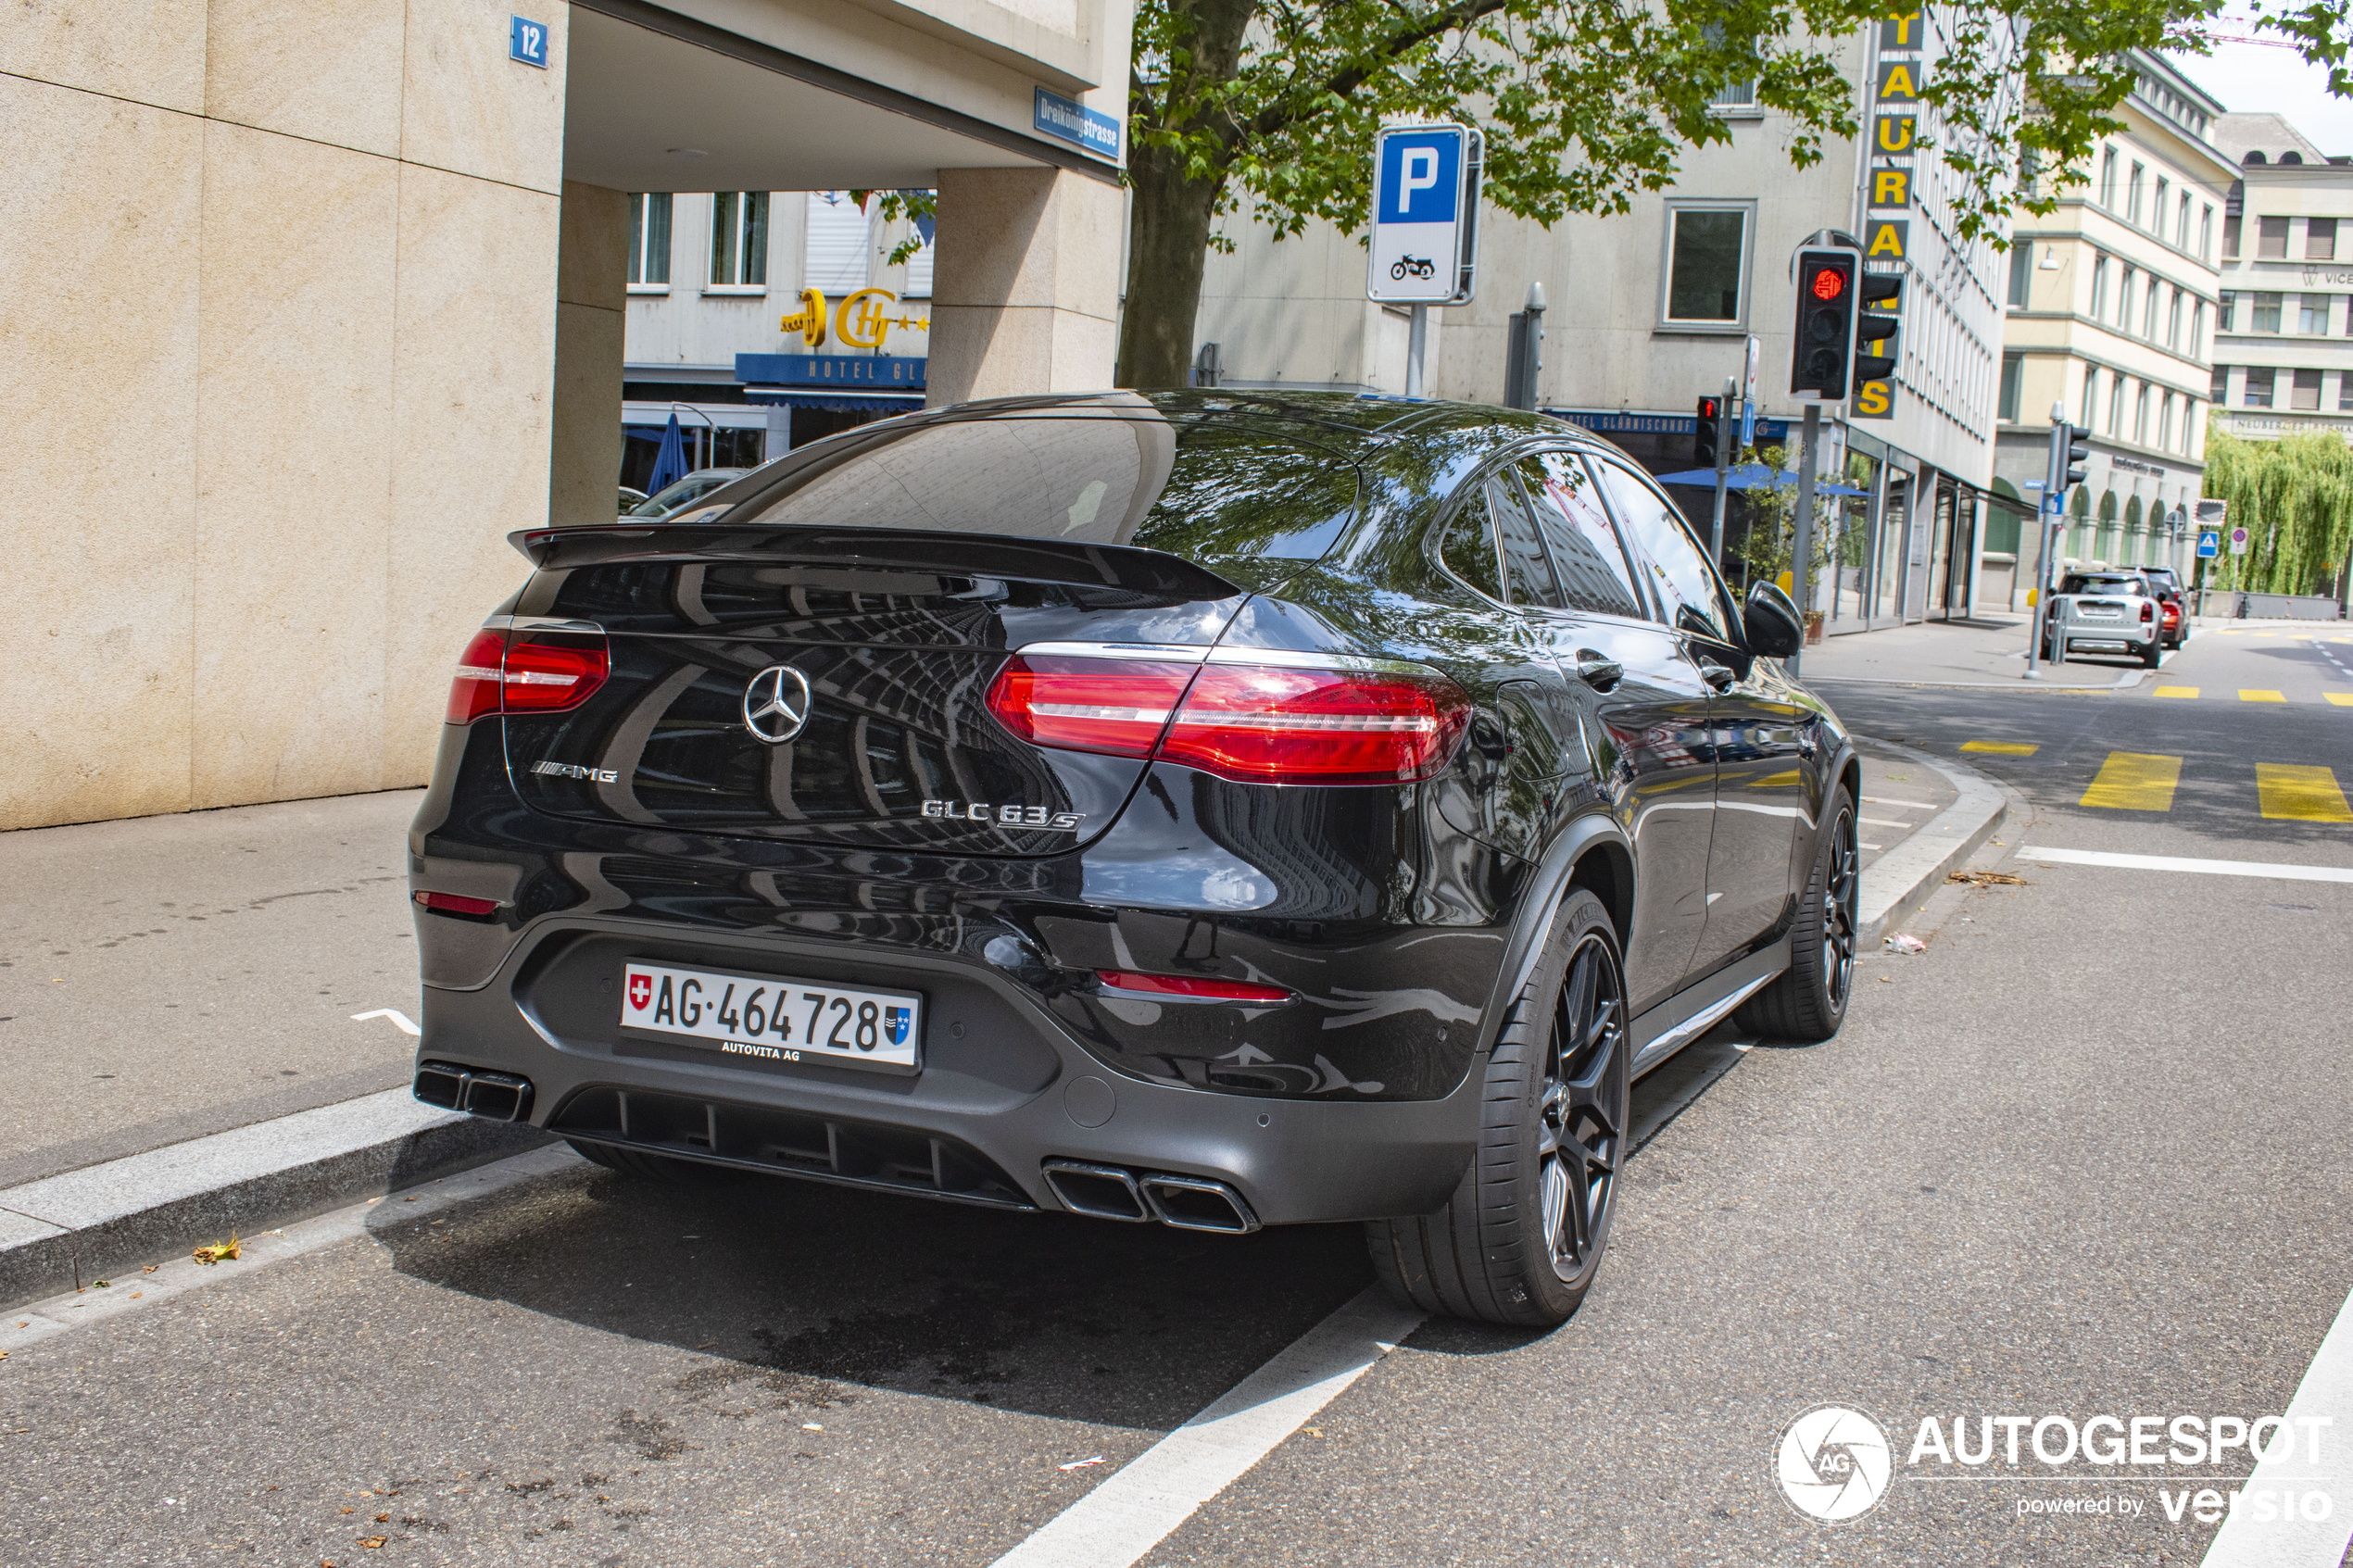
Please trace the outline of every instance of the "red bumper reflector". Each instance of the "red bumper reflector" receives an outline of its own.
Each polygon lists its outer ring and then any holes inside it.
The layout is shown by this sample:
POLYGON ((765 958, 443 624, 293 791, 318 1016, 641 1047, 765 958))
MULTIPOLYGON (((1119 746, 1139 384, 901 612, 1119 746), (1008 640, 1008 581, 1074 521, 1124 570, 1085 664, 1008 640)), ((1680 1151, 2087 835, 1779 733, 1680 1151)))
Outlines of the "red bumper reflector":
POLYGON ((494 914, 498 907, 497 901, 437 892, 418 891, 411 896, 415 903, 432 911, 474 917, 486 917, 494 914))
POLYGON ((1289 1001, 1293 993, 1280 987, 1230 981, 1106 970, 1097 972, 1098 978, 1104 985, 1125 991, 1208 999, 1269 1003, 1289 1001))

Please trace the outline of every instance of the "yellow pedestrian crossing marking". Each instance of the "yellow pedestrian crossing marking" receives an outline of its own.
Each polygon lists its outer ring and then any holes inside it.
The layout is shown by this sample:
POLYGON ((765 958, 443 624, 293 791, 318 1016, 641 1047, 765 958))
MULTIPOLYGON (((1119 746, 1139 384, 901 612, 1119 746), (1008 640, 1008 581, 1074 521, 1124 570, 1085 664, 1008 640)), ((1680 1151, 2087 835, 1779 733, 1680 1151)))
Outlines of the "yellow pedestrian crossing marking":
POLYGON ((2015 756, 2030 756, 2039 749, 2038 744, 1989 740, 1971 740, 1962 744, 1959 749, 1963 751, 2015 756))
POLYGON ((2286 699, 2282 692, 2275 690, 2242 688, 2239 692, 2239 699, 2246 702, 2271 702, 2284 703, 2286 699))
POLYGON ((2324 694, 2326 699, 2331 705, 2345 706, 2353 706, 2353 693, 2343 693, 2332 692, 2324 694))
POLYGON ((2353 824, 2353 813, 2331 770, 2326 767, 2258 763, 2256 770, 2260 812, 2263 818, 2353 824))
POLYGON ((2160 812, 2170 810, 2183 765, 2180 757, 2110 752, 2079 804, 2088 807, 2160 812))
POLYGON ((2181 698, 2196 698, 2199 696, 2201 688, 2195 686, 2159 685, 2154 688, 2154 696, 2159 697, 2181 698))

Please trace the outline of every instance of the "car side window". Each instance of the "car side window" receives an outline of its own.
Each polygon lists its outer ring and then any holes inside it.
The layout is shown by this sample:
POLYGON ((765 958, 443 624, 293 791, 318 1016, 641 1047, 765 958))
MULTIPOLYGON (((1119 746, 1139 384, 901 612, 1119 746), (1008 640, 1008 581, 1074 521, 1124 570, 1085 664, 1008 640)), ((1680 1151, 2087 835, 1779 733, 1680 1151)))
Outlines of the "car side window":
POLYGON ((1506 473, 1491 476, 1486 488, 1500 546, 1509 603, 1516 607, 1559 608, 1564 605, 1544 541, 1517 488, 1506 473))
POLYGON ((1644 615, 1631 564, 1589 472, 1577 455, 1554 451, 1522 460, 1516 470, 1543 530, 1560 582, 1566 608, 1574 610, 1639 619, 1644 615))
POLYGON ((1729 644, 1733 642, 1730 609, 1719 583, 1678 511, 1659 493, 1616 461, 1597 458, 1594 465, 1603 477, 1615 509, 1637 552, 1666 620, 1680 629, 1729 644))
POLYGON ((1498 570, 1496 551, 1488 510, 1483 495, 1475 495, 1457 509, 1440 542, 1440 556, 1450 571, 1466 584, 1500 603, 1504 596, 1498 570))

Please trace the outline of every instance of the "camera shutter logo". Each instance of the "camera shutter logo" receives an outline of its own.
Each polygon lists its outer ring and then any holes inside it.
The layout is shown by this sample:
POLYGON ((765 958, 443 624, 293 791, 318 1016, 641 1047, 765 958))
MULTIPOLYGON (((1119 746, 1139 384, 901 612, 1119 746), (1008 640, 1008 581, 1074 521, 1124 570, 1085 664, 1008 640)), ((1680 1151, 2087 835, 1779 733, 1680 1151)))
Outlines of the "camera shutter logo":
POLYGON ((758 739, 770 744, 780 744, 795 737, 804 726, 813 703, 807 676, 790 666, 779 665, 761 670, 748 684, 743 700, 743 721, 748 730, 758 739))
POLYGON ((1884 1495, 1893 1469, 1892 1450, 1883 1429, 1870 1417, 1846 1407, 1823 1406, 1802 1414, 1783 1431, 1775 1456, 1776 1477, 1784 1496, 1799 1512, 1823 1523, 1843 1523, 1867 1513, 1884 1495))

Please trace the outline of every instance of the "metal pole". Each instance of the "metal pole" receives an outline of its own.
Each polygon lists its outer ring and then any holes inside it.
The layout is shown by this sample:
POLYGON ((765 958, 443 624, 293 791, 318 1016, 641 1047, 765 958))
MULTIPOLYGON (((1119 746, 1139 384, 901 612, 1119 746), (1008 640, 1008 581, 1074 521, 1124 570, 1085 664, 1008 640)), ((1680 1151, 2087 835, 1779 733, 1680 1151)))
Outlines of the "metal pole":
POLYGON ((1411 309, 1404 396, 1418 399, 1424 395, 1424 367, 1428 322, 1428 306, 1416 303, 1411 309))
MULTIPOLYGON (((1806 405, 1803 420, 1796 500, 1792 579, 1802 628, 1809 626, 1810 596, 1808 583, 1814 519, 1815 473, 1821 420, 1820 404, 1809 402, 1806 405)), ((1786 671, 1794 678, 1801 671, 1803 638, 1800 652, 1783 662, 1786 671)))
POLYGON ((2050 510, 2055 496, 2064 506, 2063 489, 2068 437, 2065 409, 2062 405, 2055 402, 2046 458, 2046 475, 2036 514, 2040 545, 2036 565, 2036 588, 2030 605, 2030 638, 2024 679, 2040 679, 2039 663, 2042 626, 2049 612, 2049 564, 2057 545, 2054 524, 2063 522, 2064 510, 2055 513, 2050 510))
POLYGON ((1730 413, 1736 391, 1735 379, 1727 377, 1723 400, 1719 405, 1718 417, 1716 477, 1711 535, 1711 560, 1721 571, 1729 474, 1732 453, 1728 448, 1732 423, 1730 413))

